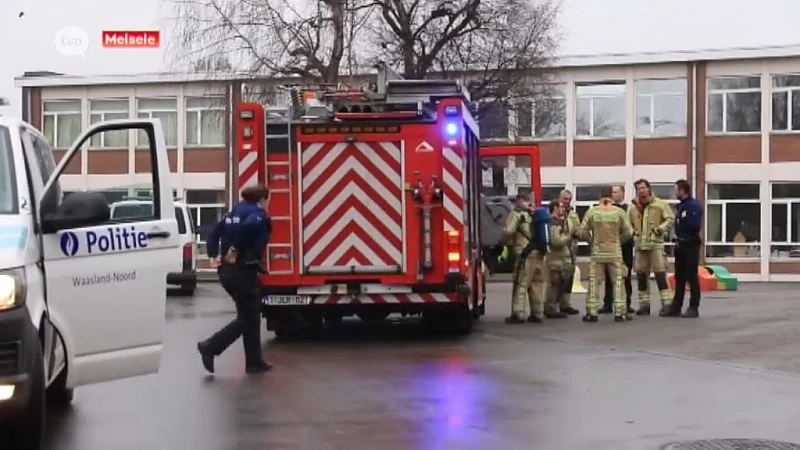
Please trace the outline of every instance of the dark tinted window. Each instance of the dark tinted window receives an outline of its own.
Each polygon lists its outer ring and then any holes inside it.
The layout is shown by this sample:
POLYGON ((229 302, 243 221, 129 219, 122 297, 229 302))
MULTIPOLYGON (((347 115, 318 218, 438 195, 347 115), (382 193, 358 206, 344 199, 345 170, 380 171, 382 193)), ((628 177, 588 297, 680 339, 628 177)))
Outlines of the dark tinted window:
MULTIPOLYGON (((187 228, 186 219, 183 212, 181 208, 175 206, 175 215, 177 222, 178 230, 179 234, 184 234, 187 232, 187 228)), ((190 221, 191 223, 191 218, 190 221)))
POLYGON ((12 145, 8 128, 4 127, 0 127, 0 214, 16 214, 18 210, 16 182, 12 145))

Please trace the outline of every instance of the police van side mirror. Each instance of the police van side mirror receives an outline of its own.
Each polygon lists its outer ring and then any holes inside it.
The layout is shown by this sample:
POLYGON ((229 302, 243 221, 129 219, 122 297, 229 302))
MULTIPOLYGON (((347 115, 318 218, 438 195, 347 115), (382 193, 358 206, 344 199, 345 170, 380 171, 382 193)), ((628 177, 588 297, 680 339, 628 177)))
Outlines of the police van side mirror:
POLYGON ((55 212, 47 213, 42 219, 42 232, 46 234, 54 233, 60 230, 100 225, 107 222, 110 218, 110 207, 105 197, 101 194, 93 192, 75 192, 70 195, 60 204, 55 212))

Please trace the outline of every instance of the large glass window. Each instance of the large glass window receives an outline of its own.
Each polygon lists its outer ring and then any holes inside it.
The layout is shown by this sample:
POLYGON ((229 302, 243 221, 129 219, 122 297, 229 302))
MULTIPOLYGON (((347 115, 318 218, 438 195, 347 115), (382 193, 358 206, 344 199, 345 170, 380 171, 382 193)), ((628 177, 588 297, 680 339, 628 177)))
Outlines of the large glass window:
MULTIPOLYGON (((173 98, 139 98, 137 101, 137 113, 139 118, 146 118, 159 119, 161 123, 167 146, 173 147, 177 146, 177 99, 173 98)), ((142 146, 149 145, 147 134, 141 131, 137 135, 137 146, 142 146)))
POLYGON ((543 199, 542 200, 542 204, 547 205, 550 201, 559 199, 560 193, 564 190, 565 186, 563 185, 543 185, 542 188, 543 199))
POLYGON ((621 81, 576 86, 577 107, 576 112, 576 134, 580 137, 624 137, 626 133, 626 84, 621 81))
POLYGON ((186 98, 185 126, 186 130, 185 142, 187 145, 204 146, 219 146, 224 145, 225 141, 224 125, 225 115, 225 97, 199 97, 197 98, 186 98))
POLYGON ((566 98, 564 85, 548 85, 541 88, 539 92, 531 98, 519 100, 515 109, 516 117, 516 137, 523 140, 532 139, 562 138, 566 136, 566 98))
POLYGON ((796 131, 800 130, 800 75, 797 74, 793 75, 775 75, 772 80, 773 82, 772 105, 772 130, 779 131, 796 131))
POLYGON ((81 100, 49 100, 43 102, 43 133, 53 147, 62 149, 70 147, 78 137, 82 130, 81 100))
POLYGON ((0 214, 16 214, 18 211, 17 182, 15 174, 12 144, 8 127, 0 126, 0 214))
POLYGON ((685 78, 676 79, 645 79, 636 81, 636 136, 682 136, 686 134, 687 128, 687 82, 685 78))
POLYGON ((482 194, 486 196, 515 196, 519 193, 531 192, 531 161, 530 157, 522 156, 494 156, 492 157, 482 157, 483 170, 482 175, 482 194))
POLYGON ((709 184, 707 188, 707 195, 705 220, 706 232, 706 256, 713 257, 757 258, 760 254, 761 218, 760 185, 751 183, 726 183, 724 184, 709 184))
MULTIPOLYGON (((110 99, 106 100, 90 100, 90 123, 93 124, 104 121, 111 120, 125 119, 129 118, 129 103, 128 99, 110 99)), ((97 134, 92 137, 90 141, 91 147, 114 148, 128 148, 129 134, 128 130, 122 131, 110 131, 97 134)))
POLYGON ((501 139, 505 140, 509 139, 509 109, 504 103, 498 100, 493 99, 486 101, 481 101, 477 102, 478 111, 476 116, 479 126, 479 130, 481 139, 501 139))
POLYGON ((707 131, 721 133, 750 132, 757 132, 761 130, 761 80, 759 76, 740 76, 738 77, 717 77, 708 79, 707 110, 707 131))
POLYGON ((771 187, 772 198, 771 203, 771 214, 772 236, 770 255, 772 259, 795 258, 800 257, 800 183, 773 183, 771 187))
MULTIPOLYGON (((185 201, 192 216, 196 237, 198 243, 204 244, 212 227, 220 220, 227 210, 226 205, 226 194, 224 190, 187 190, 185 193, 185 201)), ((204 253, 205 249, 203 245, 201 249, 204 253)))

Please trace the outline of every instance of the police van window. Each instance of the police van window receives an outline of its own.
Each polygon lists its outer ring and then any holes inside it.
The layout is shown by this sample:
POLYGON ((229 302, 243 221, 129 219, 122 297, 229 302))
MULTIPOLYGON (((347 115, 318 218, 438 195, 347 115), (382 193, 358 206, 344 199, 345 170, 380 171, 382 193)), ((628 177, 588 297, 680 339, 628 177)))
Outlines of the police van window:
POLYGON ((12 145, 9 131, 7 127, 0 127, 0 214, 18 214, 18 204, 15 172, 12 145))

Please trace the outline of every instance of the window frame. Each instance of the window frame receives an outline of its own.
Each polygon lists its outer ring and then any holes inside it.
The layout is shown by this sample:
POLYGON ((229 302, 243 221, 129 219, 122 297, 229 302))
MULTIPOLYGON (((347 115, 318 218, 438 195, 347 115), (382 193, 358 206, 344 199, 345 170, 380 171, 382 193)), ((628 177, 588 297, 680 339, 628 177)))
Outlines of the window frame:
POLYGON ((772 255, 778 250, 773 250, 773 246, 797 247, 800 251, 800 241, 796 242, 791 241, 792 237, 792 228, 791 224, 792 214, 792 206, 797 204, 800 208, 800 196, 796 197, 791 196, 785 197, 774 197, 772 193, 774 185, 800 185, 798 182, 790 182, 783 181, 779 182, 770 182, 770 224, 774 226, 774 222, 772 219, 772 209, 774 205, 785 205, 787 210, 785 220, 787 240, 780 241, 776 241, 772 235, 769 244, 769 259, 772 261, 798 261, 797 257, 772 255))
POLYGON ((761 255, 761 247, 763 239, 763 229, 760 227, 762 218, 759 213, 759 227, 760 231, 758 241, 754 242, 739 243, 720 241, 711 241, 708 239, 709 217, 708 210, 711 205, 721 205, 721 211, 720 219, 721 223, 721 237, 726 240, 727 232, 727 205, 734 204, 752 204, 761 205, 761 199, 762 195, 760 183, 754 182, 727 182, 718 182, 706 183, 705 188, 705 198, 703 227, 704 239, 704 253, 706 260, 713 261, 730 261, 734 260, 743 261, 751 261, 760 259, 761 255), (759 187, 759 198, 755 199, 710 199, 709 194, 710 187, 716 185, 724 185, 727 184, 736 184, 755 185, 759 187), (716 247, 756 247, 756 254, 751 256, 708 256, 708 249, 716 247))
POLYGON ((200 228, 205 225, 200 223, 201 213, 201 209, 217 209, 222 210, 223 215, 228 208, 227 205, 224 201, 211 203, 207 202, 194 203, 189 201, 189 192, 194 191, 212 191, 224 194, 220 198, 224 200, 227 197, 224 189, 185 189, 182 198, 187 207, 190 216, 190 220, 192 220, 195 233, 195 241, 198 245, 205 246, 206 241, 201 238, 200 228))
POLYGON ((770 132, 777 134, 796 134, 800 133, 800 129, 796 130, 792 129, 793 122, 792 117, 792 98, 796 95, 800 95, 800 85, 788 86, 776 86, 776 81, 778 77, 789 76, 800 76, 800 73, 782 73, 778 74, 770 74, 771 81, 770 104, 770 117, 775 116, 772 112, 774 105, 774 94, 781 93, 787 93, 787 99, 786 103, 787 111, 787 127, 784 129, 774 129, 774 119, 770 119, 770 132))
MULTIPOLYGON (((506 130, 507 132, 505 137, 491 137, 487 136, 485 138, 482 132, 479 140, 487 142, 507 142, 513 140, 515 132, 514 127, 515 123, 512 123, 512 117, 514 114, 512 110, 500 100, 491 97, 489 98, 485 98, 479 99, 476 104, 479 111, 483 104, 492 103, 496 103, 500 104, 502 108, 505 108, 506 116, 506 130)), ((477 122, 480 131, 480 118, 477 122)))
POLYGON ((606 80, 601 82, 581 83, 575 83, 574 88, 574 129, 573 136, 574 140, 608 140, 625 139, 629 133, 627 120, 628 112, 627 102, 628 94, 628 87, 626 82, 622 80, 606 80), (621 93, 624 106, 623 119, 623 131, 621 135, 603 136, 599 136, 595 135, 595 125, 594 116, 595 100, 599 98, 615 98, 619 95, 599 95, 581 96, 578 92, 579 88, 591 86, 622 86, 625 90, 621 93), (580 116, 579 109, 580 100, 586 100, 590 100, 589 120, 590 118, 589 128, 590 134, 586 135, 580 134, 578 125, 578 121, 580 116))
MULTIPOLYGON (((142 118, 153 119, 152 113, 174 113, 176 118, 175 143, 171 145, 168 141, 168 132, 162 125, 162 129, 168 149, 172 149, 177 148, 180 139, 178 134, 180 115, 180 105, 177 97, 165 96, 148 96, 144 97, 135 97, 135 118, 142 118), (140 100, 175 100, 175 110, 157 108, 140 108, 140 100), (146 117, 141 116, 146 113, 146 117)), ((139 143, 139 132, 135 133, 134 148, 139 149, 146 148, 148 144, 143 144, 139 143)))
MULTIPOLYGON (((117 120, 115 119, 106 119, 106 114, 118 114, 125 113, 127 117, 125 118, 130 118, 130 99, 127 97, 121 97, 113 98, 93 98, 88 100, 88 115, 89 125, 93 125, 92 117, 96 115, 100 115, 100 121, 111 120, 117 120), (92 108, 92 102, 101 102, 104 101, 123 101, 127 104, 125 110, 106 110, 94 111, 92 108)), ((130 146, 130 129, 127 132, 126 144, 123 146, 107 146, 105 140, 106 132, 101 133, 93 137, 100 139, 100 145, 94 145, 93 139, 88 140, 90 150, 117 150, 128 149, 130 146)))
POLYGON ((228 101, 224 95, 211 95, 207 96, 186 96, 184 99, 184 131, 183 142, 185 147, 192 148, 209 148, 224 147, 226 138, 225 134, 225 114, 226 108, 225 103, 228 101), (212 111, 218 111, 222 113, 222 120, 220 124, 222 128, 222 142, 218 144, 216 143, 207 143, 203 142, 203 135, 202 116, 203 112, 209 112, 212 111), (188 135, 189 129, 188 125, 189 121, 188 118, 191 113, 197 116, 197 126, 196 133, 198 143, 189 143, 188 135), (190 100, 222 100, 222 106, 206 107, 191 107, 188 105, 190 100))
POLYGON ((523 142, 552 141, 557 141, 566 140, 568 120, 566 110, 568 99, 567 93, 568 87, 566 83, 554 83, 548 84, 551 88, 546 91, 555 95, 548 97, 534 95, 522 96, 514 103, 521 104, 530 104, 531 110, 531 136, 523 136, 519 134, 519 117, 516 107, 509 115, 511 133, 516 141, 523 142), (550 136, 536 136, 536 106, 537 98, 541 101, 543 98, 547 100, 558 100, 563 102, 564 106, 564 131, 562 135, 550 136))
MULTIPOLYGON (((733 75, 711 76, 706 76, 706 110, 705 131, 707 136, 732 135, 754 135, 761 134, 765 125, 761 123, 759 131, 728 131, 727 115, 727 99, 729 94, 746 93, 758 93, 761 97, 761 101, 763 102, 764 89, 760 82, 758 88, 710 89, 711 80, 715 79, 758 78, 760 81, 760 75, 733 75), (712 131, 709 129, 710 123, 710 111, 711 113, 710 103, 711 95, 722 95, 722 130, 718 131, 712 131)), ((770 95, 770 108, 772 99, 770 95)), ((758 122, 762 122, 760 116, 758 122)))
MULTIPOLYGON (((77 115, 79 118, 83 129, 84 124, 82 111, 83 105, 83 100, 74 98, 65 98, 63 99, 52 99, 42 100, 41 104, 42 118, 42 133, 49 142, 53 149, 63 150, 69 148, 69 144, 65 147, 58 147, 59 127, 59 116, 70 115, 77 115), (64 104, 77 102, 77 110, 48 112, 46 110, 46 103, 59 103, 64 104), (44 126, 47 117, 53 117, 53 134, 52 138, 46 135, 45 124, 44 126)), ((79 137, 82 130, 79 130, 78 135, 75 136, 68 140, 72 143, 79 137)))
POLYGON ((656 138, 679 137, 683 137, 687 136, 688 130, 688 79, 685 77, 676 77, 674 78, 648 78, 636 79, 634 82, 634 92, 635 96, 634 109, 634 118, 635 120, 633 133, 636 138, 651 139, 656 138), (662 134, 654 132, 656 127, 654 117, 656 116, 655 111, 655 97, 674 97, 679 95, 684 99, 686 120, 684 131, 681 133, 666 133, 662 134), (652 82, 665 81, 677 81, 679 80, 684 81, 685 92, 672 92, 668 91, 643 94, 639 94, 639 83, 648 81, 652 82), (650 134, 640 134, 638 131, 638 101, 640 97, 647 97, 649 100, 649 106, 650 122, 649 126, 650 130, 650 134))

